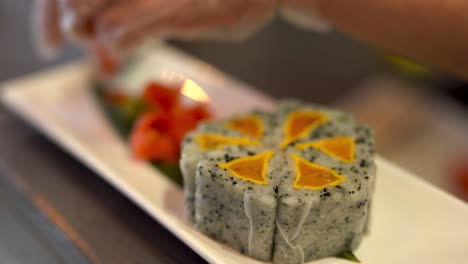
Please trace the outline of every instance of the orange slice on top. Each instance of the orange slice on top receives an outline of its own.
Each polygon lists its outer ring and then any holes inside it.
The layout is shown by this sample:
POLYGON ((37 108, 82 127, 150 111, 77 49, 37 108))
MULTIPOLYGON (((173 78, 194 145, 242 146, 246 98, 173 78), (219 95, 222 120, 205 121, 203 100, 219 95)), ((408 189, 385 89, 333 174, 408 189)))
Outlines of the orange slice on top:
POLYGON ((329 138, 311 142, 307 142, 295 145, 295 147, 300 150, 308 148, 315 148, 333 157, 337 158, 342 161, 347 162, 352 162, 354 159, 354 155, 355 143, 352 137, 343 137, 329 138))
POLYGON ((261 119, 257 116, 253 115, 251 116, 247 116, 235 118, 227 122, 227 126, 232 129, 246 135, 256 138, 260 138, 263 134, 263 123, 261 119))
POLYGON ((252 140, 248 138, 243 138, 227 137, 219 135, 213 134, 201 134, 197 136, 196 136, 195 140, 199 145, 202 150, 208 150, 215 149, 228 145, 258 145, 259 143, 258 141, 252 140))
POLYGON ((325 115, 319 112, 311 111, 296 111, 289 114, 286 121, 284 128, 284 132, 285 138, 280 148, 284 148, 291 142, 306 135, 318 126, 326 122, 328 119, 325 115))
POLYGON ((229 170, 233 175, 246 181, 250 181, 257 184, 264 185, 268 184, 266 173, 269 159, 274 155, 274 151, 266 151, 256 155, 245 157, 240 158, 226 163, 218 164, 219 167, 229 170))
POLYGON ((299 189, 303 188, 308 189, 319 190, 328 187, 337 185, 345 180, 346 178, 338 174, 329 168, 308 161, 297 155, 294 154, 290 156, 294 160, 295 164, 296 177, 293 186, 295 189, 299 189))

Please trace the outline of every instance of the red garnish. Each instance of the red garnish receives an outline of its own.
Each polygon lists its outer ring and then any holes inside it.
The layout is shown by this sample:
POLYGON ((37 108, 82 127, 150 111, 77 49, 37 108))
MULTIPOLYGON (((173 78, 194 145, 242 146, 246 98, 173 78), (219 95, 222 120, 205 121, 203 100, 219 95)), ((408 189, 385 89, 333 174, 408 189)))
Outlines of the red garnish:
POLYGON ((160 133, 166 133, 171 130, 171 126, 170 122, 171 122, 170 118, 167 113, 161 112, 159 112, 152 121, 151 124, 151 128, 159 132, 160 133))
POLYGON ((112 57, 108 51, 105 48, 101 47, 97 47, 94 51, 97 62, 97 66, 100 73, 107 77, 111 76, 118 71, 118 63, 116 59, 112 57))
POLYGON ((210 114, 204 105, 199 105, 194 107, 188 108, 175 108, 171 113, 172 121, 173 119, 175 124, 176 124, 170 132, 172 136, 177 142, 181 142, 186 134, 190 131, 196 128, 196 127, 200 121, 210 119, 210 114))
POLYGON ((134 126, 130 135, 130 142, 133 153, 139 159, 160 161, 166 163, 173 163, 177 161, 179 149, 172 138, 168 133, 171 126, 167 113, 160 111, 155 112, 147 112, 138 118, 134 126))
POLYGON ((143 99, 147 104, 157 106, 166 111, 168 111, 173 107, 175 107, 179 103, 180 89, 178 89, 167 87, 155 82, 150 82, 147 86, 143 94, 143 99))
POLYGON ((138 118, 133 127, 130 136, 130 142, 133 153, 137 158, 165 163, 176 163, 179 157, 180 144, 184 136, 191 130, 195 128, 200 121, 210 118, 210 114, 204 105, 197 105, 193 107, 183 107, 180 103, 180 89, 168 87, 154 82, 148 84, 143 94, 143 99, 150 108, 138 118))
POLYGON ((194 117, 197 122, 202 120, 209 119, 211 116, 206 107, 202 105, 198 105, 194 107, 188 109, 188 114, 194 117))

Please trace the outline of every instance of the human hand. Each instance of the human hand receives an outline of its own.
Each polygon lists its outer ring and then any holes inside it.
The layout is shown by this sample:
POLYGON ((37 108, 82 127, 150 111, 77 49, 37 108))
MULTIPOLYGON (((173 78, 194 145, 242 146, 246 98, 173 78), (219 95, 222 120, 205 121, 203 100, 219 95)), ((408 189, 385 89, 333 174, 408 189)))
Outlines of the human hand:
POLYGON ((239 36, 238 32, 247 32, 273 17, 278 7, 284 16, 297 24, 321 30, 327 30, 329 25, 313 18, 318 14, 335 28, 359 40, 440 68, 459 75, 468 79, 468 17, 466 13, 468 2, 464 0, 351 0, 170 0, 36 0, 39 5, 37 9, 41 23, 41 39, 50 47, 59 47, 63 39, 61 33, 65 32, 86 45, 101 45, 114 50, 121 51, 142 42, 146 37, 172 37, 189 39, 216 36, 220 33, 225 36, 239 36))
POLYGON ((62 41, 61 34, 65 33, 87 46, 99 45, 107 47, 113 50, 121 50, 138 44, 148 37, 171 37, 187 39, 206 37, 215 38, 219 36, 234 38, 240 38, 270 19, 275 13, 277 0, 138 0, 38 0, 37 10, 40 20, 41 41, 48 47, 59 47, 62 41))

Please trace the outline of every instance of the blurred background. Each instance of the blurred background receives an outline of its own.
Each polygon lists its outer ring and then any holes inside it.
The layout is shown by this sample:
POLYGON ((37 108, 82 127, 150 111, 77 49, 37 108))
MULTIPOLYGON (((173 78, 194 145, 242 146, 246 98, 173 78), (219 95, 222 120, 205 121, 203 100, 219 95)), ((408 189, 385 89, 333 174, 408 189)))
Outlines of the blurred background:
MULTIPOLYGON (((246 41, 237 44, 171 42, 177 47, 215 66, 232 76, 248 83, 277 98, 294 97, 308 101, 332 105, 349 110, 375 129, 379 154, 461 198, 468 200, 468 84, 460 80, 384 52, 364 46, 338 33, 319 34, 305 31, 288 25, 280 21, 276 21, 246 41)), ((84 56, 78 48, 68 45, 60 58, 52 61, 43 61, 37 57, 32 43, 29 18, 31 1, 1 0, 0 5, 0 82, 84 56)))
MULTIPOLYGON (((243 43, 195 43, 173 42, 175 46, 215 66, 234 77, 246 82, 277 98, 293 97, 319 103, 336 105, 353 112, 376 129, 378 148, 380 154, 449 191, 461 196, 463 191, 457 189, 458 181, 468 181, 457 171, 465 171, 468 163, 468 89, 466 83, 454 78, 375 49, 364 46, 336 32, 321 34, 302 30, 280 21, 276 21, 243 43)), ((0 82, 64 62, 83 57, 83 53, 76 47, 68 45, 60 57, 52 61, 39 60, 32 41, 30 15, 31 1, 2 0, 0 4, 0 82)))

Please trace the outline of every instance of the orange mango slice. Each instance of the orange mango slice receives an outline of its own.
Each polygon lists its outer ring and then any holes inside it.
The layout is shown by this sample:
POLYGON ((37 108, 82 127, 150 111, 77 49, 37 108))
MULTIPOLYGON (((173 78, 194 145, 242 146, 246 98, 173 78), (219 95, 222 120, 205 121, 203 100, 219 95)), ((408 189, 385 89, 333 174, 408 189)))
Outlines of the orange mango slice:
POLYGON ((257 184, 264 185, 268 184, 266 173, 269 159, 274 155, 274 151, 266 151, 256 155, 245 157, 240 158, 226 163, 218 164, 218 166, 224 169, 227 169, 235 176, 246 181, 250 181, 257 184))
POLYGON ((259 117, 255 116, 244 116, 246 117, 241 117, 235 118, 227 122, 227 126, 232 129, 246 135, 256 138, 260 138, 263 134, 263 123, 261 119, 259 117))
POLYGON ((219 135, 213 134, 201 134, 197 136, 196 136, 195 140, 199 145, 202 150, 206 150, 215 149, 228 145, 258 145, 259 143, 258 141, 252 140, 248 138, 242 138, 227 137, 219 135))
POLYGON ((337 158, 342 161, 347 162, 352 162, 354 159, 354 155, 355 143, 352 137, 347 137, 343 137, 329 138, 311 142, 307 142, 295 145, 295 147, 300 150, 308 148, 315 148, 333 157, 337 158))
POLYGON ((299 189, 303 188, 308 189, 319 190, 328 187, 337 185, 345 180, 346 178, 338 174, 329 168, 310 162, 304 159, 297 155, 292 154, 291 157, 295 163, 296 178, 293 184, 294 189, 299 189))
POLYGON ((289 114, 285 123, 284 132, 285 138, 280 148, 285 148, 288 144, 295 140, 304 136, 311 132, 316 127, 326 122, 328 119, 325 115, 319 112, 309 111, 297 111, 289 114))

